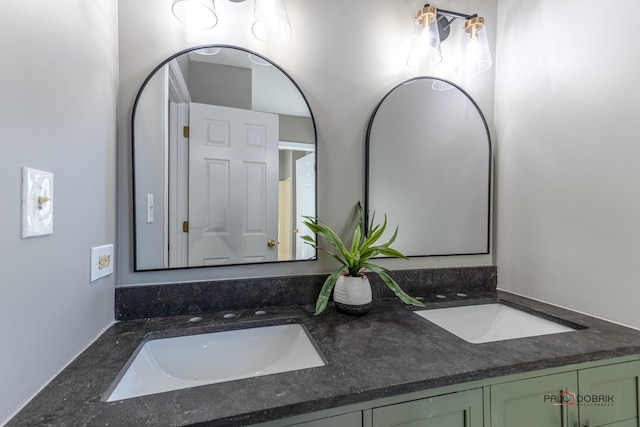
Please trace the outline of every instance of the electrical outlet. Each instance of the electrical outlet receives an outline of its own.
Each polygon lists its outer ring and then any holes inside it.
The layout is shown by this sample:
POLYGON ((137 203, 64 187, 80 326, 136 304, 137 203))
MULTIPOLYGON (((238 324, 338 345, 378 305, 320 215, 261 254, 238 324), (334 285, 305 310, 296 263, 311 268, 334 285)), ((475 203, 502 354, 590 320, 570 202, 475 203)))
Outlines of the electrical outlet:
POLYGON ((98 258, 98 269, 101 270, 110 266, 111 260, 111 256, 109 255, 103 255, 98 258))
POLYGON ((91 248, 91 282, 93 282, 100 278, 101 278, 113 273, 113 251, 114 247, 112 243, 108 245, 105 245, 91 248))

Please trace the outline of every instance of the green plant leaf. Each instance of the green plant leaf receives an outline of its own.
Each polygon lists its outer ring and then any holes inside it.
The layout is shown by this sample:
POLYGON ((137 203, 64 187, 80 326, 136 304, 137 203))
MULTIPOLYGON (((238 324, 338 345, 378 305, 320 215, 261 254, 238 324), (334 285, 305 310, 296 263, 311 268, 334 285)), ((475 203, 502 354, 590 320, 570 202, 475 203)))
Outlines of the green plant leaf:
POLYGON ((326 249, 315 244, 315 240, 309 236, 301 236, 301 239, 305 241, 303 242, 313 247, 326 253, 337 261, 342 265, 348 267, 348 265, 344 259, 343 259, 338 255, 326 249))
POLYGON ((375 220, 375 212, 373 212, 372 215, 370 222, 368 231, 367 235, 372 235, 370 234, 376 230, 379 226, 379 225, 374 226, 375 220))
POLYGON ((405 259, 410 259, 400 252, 394 249, 388 247, 388 243, 383 245, 370 247, 363 251, 361 255, 363 259, 364 258, 368 259, 373 258, 381 254, 390 257, 400 258, 405 259))
POLYGON ((359 247, 362 235, 362 229, 360 224, 358 224, 355 229, 351 247, 351 252, 354 253, 358 248, 359 247))
POLYGON ((409 259, 409 258, 400 252, 396 250, 391 248, 386 247, 383 249, 379 249, 379 253, 386 256, 391 257, 405 259, 409 259))
POLYGON ((328 254, 346 268, 350 265, 338 255, 324 248, 314 245, 316 248, 328 254))
POLYGON ((342 266, 340 269, 336 270, 328 276, 324 283, 316 302, 316 310, 314 315, 318 315, 322 313, 325 309, 327 305, 332 291, 339 277, 343 272, 342 266))
POLYGON ((370 263, 366 263, 364 267, 374 272, 379 275, 388 288, 392 290, 399 299, 406 304, 415 305, 413 306, 425 307, 424 303, 419 301, 405 293, 401 288, 389 274, 387 274, 387 270, 383 268, 370 263))
POLYGON ((359 200, 357 204, 358 216, 358 227, 360 228, 361 232, 360 238, 358 240, 358 245, 360 245, 364 239, 364 237, 368 234, 367 231, 366 217, 364 209, 360 201, 359 200))
POLYGON ((374 228, 370 234, 360 247, 361 251, 365 250, 379 240, 386 229, 387 219, 385 214, 385 218, 383 224, 379 227, 374 228))
POLYGON ((398 231, 398 227, 397 226, 394 232, 394 233, 391 238, 386 244, 386 246, 390 246, 396 239, 398 231))
POLYGON ((316 234, 321 236, 328 240, 331 244, 335 248, 339 251, 348 262, 351 255, 338 235, 326 224, 318 219, 312 217, 306 216, 302 216, 307 220, 303 222, 310 230, 316 234))

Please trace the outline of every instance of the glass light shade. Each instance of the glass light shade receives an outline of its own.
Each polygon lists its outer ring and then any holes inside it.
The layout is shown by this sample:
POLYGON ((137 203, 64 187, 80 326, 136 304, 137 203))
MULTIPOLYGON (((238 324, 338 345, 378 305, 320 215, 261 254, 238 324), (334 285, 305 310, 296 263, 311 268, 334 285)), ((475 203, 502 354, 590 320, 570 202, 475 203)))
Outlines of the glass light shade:
POLYGON ((172 12, 177 19, 184 24, 192 28, 201 30, 213 28, 217 24, 218 20, 215 11, 214 0, 174 0, 172 7, 172 12))
POLYGON ((466 33, 463 39, 462 45, 463 61, 461 65, 456 69, 456 74, 467 75, 478 74, 488 70, 492 65, 492 61, 483 17, 476 17, 467 21, 464 28, 466 33))
POLYGON ((248 56, 249 60, 253 63, 263 66, 271 66, 272 64, 266 60, 259 56, 254 54, 249 53, 248 56))
POLYGON ((208 56, 216 55, 217 54, 221 51, 221 47, 210 47, 206 48, 203 48, 192 51, 197 54, 208 56))
POLYGON ((455 87, 450 84, 444 81, 440 80, 435 80, 435 78, 431 86, 432 90, 437 91, 444 91, 453 89, 455 87))
POLYGON ((291 28, 284 0, 255 0, 254 11, 254 21, 251 30, 256 38, 264 42, 281 41, 289 37, 291 33, 291 28))
POLYGON ((425 66, 432 66, 436 65, 442 61, 442 57, 440 45, 440 38, 437 23, 437 10, 432 7, 425 7, 419 11, 415 22, 412 43, 408 59, 407 60, 407 65, 412 68, 419 68, 425 66))

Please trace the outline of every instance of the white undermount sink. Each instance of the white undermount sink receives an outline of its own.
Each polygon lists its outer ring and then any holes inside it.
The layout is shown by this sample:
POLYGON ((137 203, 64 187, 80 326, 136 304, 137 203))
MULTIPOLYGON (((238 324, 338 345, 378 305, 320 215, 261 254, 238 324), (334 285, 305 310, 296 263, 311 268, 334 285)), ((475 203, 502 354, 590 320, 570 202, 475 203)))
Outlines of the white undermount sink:
POLYGON ((108 398, 107 402, 192 387, 321 366, 326 365, 312 343, 304 327, 299 324, 279 325, 149 340, 142 344, 108 398))
POLYGON ((534 336, 544 335, 574 331, 574 329, 547 319, 498 303, 430 309, 415 311, 415 313, 470 343, 482 343, 534 336))

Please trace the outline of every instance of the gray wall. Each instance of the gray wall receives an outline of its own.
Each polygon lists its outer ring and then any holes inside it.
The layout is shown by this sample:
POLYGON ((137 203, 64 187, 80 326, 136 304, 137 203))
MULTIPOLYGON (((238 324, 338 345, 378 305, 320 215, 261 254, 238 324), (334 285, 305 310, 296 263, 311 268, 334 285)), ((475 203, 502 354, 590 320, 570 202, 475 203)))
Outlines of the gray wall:
POLYGON ((314 136, 313 122, 310 117, 293 116, 289 115, 281 114, 279 116, 280 141, 308 143, 313 144, 314 142, 314 136))
MULTIPOLYGON (((129 148, 130 116, 136 92, 147 75, 164 59, 188 47, 211 43, 229 44, 244 47, 268 57, 290 74, 308 98, 318 126, 318 215, 339 232, 346 231, 358 200, 364 200, 365 133, 370 115, 383 96, 398 83, 417 75, 430 74, 447 78, 461 85, 477 100, 489 123, 493 123, 494 87, 493 70, 472 78, 462 80, 454 72, 459 40, 451 39, 443 44, 444 61, 435 70, 412 70, 405 65, 413 30, 413 17, 422 4, 416 1, 360 0, 292 1, 286 2, 294 35, 286 42, 265 44, 253 38, 249 32, 253 2, 220 2, 216 4, 220 24, 210 31, 193 31, 176 21, 166 4, 152 0, 120 1, 119 39, 120 43, 119 151, 118 214, 118 285, 129 285, 222 278, 312 274, 330 271, 334 265, 323 255, 319 262, 307 262, 134 273, 132 269, 131 182, 129 148)), ((383 264, 390 268, 414 268, 463 265, 491 265, 492 255, 465 257, 419 258, 409 260, 389 260, 383 264)), ((485 16, 492 47, 495 47, 496 0, 446 0, 439 7, 485 16)), ((463 21, 455 21, 457 26, 463 26, 463 21)), ((400 228, 400 233, 411 231, 400 228)))
POLYGON ((636 40, 636 18, 640 12, 640 2, 629 0, 615 2, 616 12, 611 25, 585 32, 583 23, 603 20, 598 8, 603 4, 594 0, 538 1, 500 0, 499 38, 496 95, 496 125, 498 136, 497 240, 498 284, 503 289, 640 328, 640 290, 637 265, 640 258, 640 142, 639 102, 640 46, 636 40))
POLYGON ((168 226, 164 211, 166 178, 168 165, 168 136, 169 124, 167 120, 168 114, 168 68, 166 65, 156 73, 153 79, 148 82, 138 102, 136 110, 136 127, 137 131, 135 136, 136 156, 136 163, 139 173, 136 173, 136 192, 142 196, 136 199, 137 233, 146 243, 143 250, 138 250, 136 261, 139 268, 157 268, 166 264, 167 254, 166 250, 167 245, 165 233, 168 226), (153 222, 147 224, 147 194, 152 194, 154 201, 154 214, 153 222))
POLYGON ((252 107, 252 86, 251 69, 230 66, 219 64, 213 64, 193 61, 191 62, 189 78, 189 89, 193 102, 205 104, 217 105, 250 110, 252 107))
POLYGON ((0 423, 1 425, 113 322, 114 274, 90 284, 90 247, 115 242, 116 102, 118 80, 117 5, 116 0, 62 0, 54 2, 11 0, 3 3, 0 15, 0 49, 4 62, 0 69, 2 92, 0 99, 0 184, 3 208, 0 218, 0 335, 2 342, 0 353, 0 423), (21 239, 21 169, 24 165, 54 173, 54 234, 43 237, 21 239))

